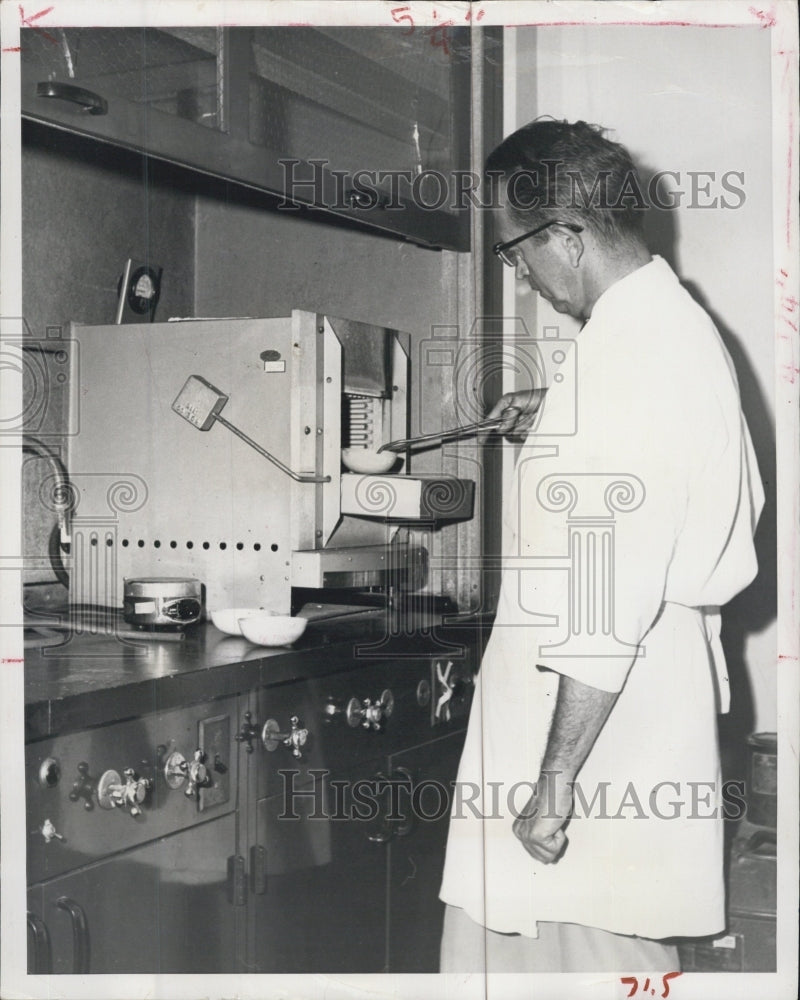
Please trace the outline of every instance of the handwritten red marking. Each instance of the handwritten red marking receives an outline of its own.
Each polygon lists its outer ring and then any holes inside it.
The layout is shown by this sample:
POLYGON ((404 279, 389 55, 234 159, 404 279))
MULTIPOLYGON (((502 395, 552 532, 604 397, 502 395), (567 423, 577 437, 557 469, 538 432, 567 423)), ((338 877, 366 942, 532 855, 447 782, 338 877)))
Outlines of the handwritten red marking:
POLYGON ((19 11, 22 25, 26 27, 33 27, 32 22, 39 19, 52 11, 55 8, 52 6, 42 10, 26 18, 24 12, 22 5, 19 5, 19 11))
POLYGON ((788 246, 791 240, 792 198, 792 174, 793 160, 794 138, 794 116, 790 116, 789 120, 788 137, 787 170, 787 201, 786 224, 786 240, 788 246))
MULTIPOLYGON (((670 991, 669 982, 673 979, 682 975, 681 971, 663 974, 662 979, 663 991, 660 995, 663 1000, 669 996, 670 991)), ((628 977, 621 977, 620 982, 625 985, 632 987, 625 997, 632 997, 640 990, 638 979, 632 975, 628 977)), ((642 987, 642 992, 655 996, 655 988, 650 986, 650 978, 647 977, 642 987)))
POLYGON ((780 272, 784 277, 788 277, 788 271, 787 273, 784 269, 780 269, 780 272))
POLYGON ((2 52, 17 52, 17 53, 21 52, 21 48, 19 46, 15 47, 6 47, 2 48, 2 52))
POLYGON ((44 9, 26 18, 23 6, 20 4, 18 7, 22 27, 32 28, 42 34, 49 41, 53 44, 58 44, 56 39, 47 32, 42 29, 37 27, 33 22, 48 14, 54 10, 53 6, 44 9))
POLYGON ((23 663, 25 659, 21 658, 15 658, 3 657, 0 662, 5 663, 23 663))
POLYGON ((391 16, 395 23, 399 24, 405 21, 409 22, 410 26, 408 30, 404 34, 407 36, 412 35, 415 29, 415 24, 413 18, 410 13, 410 7, 406 6, 402 6, 394 8, 390 12, 391 16))
MULTIPOLYGON (((726 28, 732 27, 731 22, 711 22, 670 19, 668 20, 652 21, 636 20, 602 21, 603 26, 631 26, 664 27, 670 26, 687 27, 726 28)), ((585 26, 587 21, 553 21, 542 20, 530 22, 515 23, 514 28, 529 27, 560 27, 585 26)))
POLYGON ((447 28, 455 23, 453 20, 446 20, 435 26, 430 29, 430 41, 433 46, 441 49, 446 56, 450 56, 450 50, 448 41, 447 28))
POLYGON ((797 376, 800 372, 800 368, 787 363, 781 366, 782 370, 782 378, 790 384, 794 384, 796 380, 797 376))
POLYGON ((747 10, 760 21, 763 27, 774 27, 776 24, 776 19, 774 10, 770 10, 769 12, 750 6, 747 10))

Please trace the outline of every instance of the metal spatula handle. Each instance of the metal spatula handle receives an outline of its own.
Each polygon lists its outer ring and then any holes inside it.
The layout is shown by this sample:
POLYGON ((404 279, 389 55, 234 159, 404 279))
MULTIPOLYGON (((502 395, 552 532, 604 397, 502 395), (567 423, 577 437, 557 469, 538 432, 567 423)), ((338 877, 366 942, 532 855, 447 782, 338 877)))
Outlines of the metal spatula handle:
POLYGON ((491 430, 502 422, 501 416, 490 420, 485 420, 451 429, 430 434, 392 441, 382 445, 377 452, 390 451, 400 451, 417 444, 424 443, 442 442, 472 436, 485 430, 491 430))

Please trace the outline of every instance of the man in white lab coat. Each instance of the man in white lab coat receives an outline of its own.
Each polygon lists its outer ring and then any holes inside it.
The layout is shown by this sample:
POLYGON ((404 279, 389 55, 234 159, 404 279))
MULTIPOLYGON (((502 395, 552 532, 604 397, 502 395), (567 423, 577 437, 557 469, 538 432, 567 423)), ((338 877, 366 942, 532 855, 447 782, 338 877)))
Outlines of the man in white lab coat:
POLYGON ((508 539, 496 620, 479 674, 451 817, 441 897, 446 905, 441 971, 649 971, 667 973, 680 967, 671 937, 709 935, 724 930, 723 812, 716 715, 727 710, 728 684, 719 635, 719 609, 752 580, 757 570, 752 538, 764 497, 730 359, 710 318, 684 290, 665 261, 650 255, 642 235, 640 188, 628 153, 592 125, 537 120, 503 141, 486 164, 497 196, 495 254, 557 310, 584 322, 550 389, 504 397, 489 415, 504 414, 503 432, 528 430, 505 509, 508 539))

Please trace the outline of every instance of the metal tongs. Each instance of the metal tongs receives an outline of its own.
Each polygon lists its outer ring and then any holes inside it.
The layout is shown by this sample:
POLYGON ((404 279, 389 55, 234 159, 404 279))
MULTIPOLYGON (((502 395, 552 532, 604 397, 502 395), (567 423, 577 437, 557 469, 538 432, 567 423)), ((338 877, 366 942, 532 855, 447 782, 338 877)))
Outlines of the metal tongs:
POLYGON ((438 442, 442 443, 472 436, 497 427, 502 421, 503 417, 497 417, 489 420, 485 420, 440 432, 391 441, 378 448, 376 452, 390 451, 399 452, 418 444, 438 442))

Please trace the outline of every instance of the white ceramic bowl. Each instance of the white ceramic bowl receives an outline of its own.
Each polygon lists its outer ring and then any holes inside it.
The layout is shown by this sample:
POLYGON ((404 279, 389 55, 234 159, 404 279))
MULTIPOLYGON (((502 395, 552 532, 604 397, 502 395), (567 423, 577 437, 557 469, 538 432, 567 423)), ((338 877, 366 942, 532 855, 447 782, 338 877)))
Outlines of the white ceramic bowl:
POLYGON ((258 645, 267 646, 282 646, 291 644, 301 636, 307 627, 308 621, 304 618, 279 615, 268 612, 261 612, 257 614, 242 618, 239 622, 242 634, 250 641, 258 645))
POLYGON ((241 636, 242 632, 239 624, 239 620, 255 615, 264 614, 263 609, 255 608, 228 608, 210 612, 211 618, 215 627, 221 631, 229 635, 241 636))
POLYGON ((358 447, 342 448, 342 462, 351 471, 363 474, 378 475, 386 473, 396 464, 398 456, 393 452, 380 452, 370 449, 358 447))

